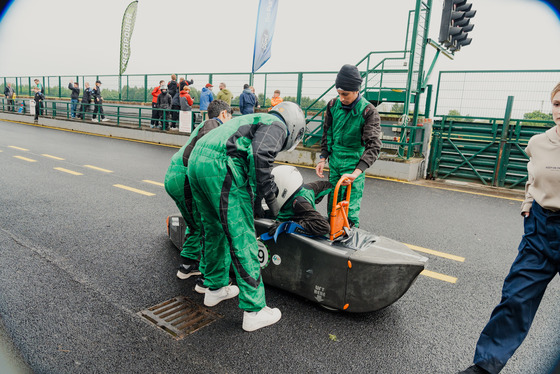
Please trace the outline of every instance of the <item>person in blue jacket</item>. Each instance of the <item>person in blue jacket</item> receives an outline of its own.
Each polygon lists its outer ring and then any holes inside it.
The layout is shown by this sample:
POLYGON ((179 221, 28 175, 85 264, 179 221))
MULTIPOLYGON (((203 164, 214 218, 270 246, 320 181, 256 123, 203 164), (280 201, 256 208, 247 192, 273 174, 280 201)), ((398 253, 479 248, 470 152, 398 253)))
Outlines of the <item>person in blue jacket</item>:
POLYGON ((213 94, 211 88, 212 90, 213 85, 209 83, 203 88, 202 89, 200 97, 200 110, 203 111, 207 111, 209 105, 214 99, 213 94))
POLYGON ((240 94, 239 105, 241 114, 246 115, 244 114, 249 114, 254 113, 254 108, 256 105, 256 98, 255 96, 250 89, 249 85, 248 84, 244 84, 244 89, 241 95, 240 94))

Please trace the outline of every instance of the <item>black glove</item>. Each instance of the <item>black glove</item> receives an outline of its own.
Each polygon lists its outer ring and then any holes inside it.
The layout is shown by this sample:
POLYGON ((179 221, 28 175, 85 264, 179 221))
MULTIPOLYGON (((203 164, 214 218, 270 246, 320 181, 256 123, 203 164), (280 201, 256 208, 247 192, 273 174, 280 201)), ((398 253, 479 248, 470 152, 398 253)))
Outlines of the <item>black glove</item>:
POLYGON ((281 208, 275 195, 275 194, 272 193, 265 197, 265 199, 266 203, 270 210, 270 213, 272 217, 276 217, 278 214, 281 208))

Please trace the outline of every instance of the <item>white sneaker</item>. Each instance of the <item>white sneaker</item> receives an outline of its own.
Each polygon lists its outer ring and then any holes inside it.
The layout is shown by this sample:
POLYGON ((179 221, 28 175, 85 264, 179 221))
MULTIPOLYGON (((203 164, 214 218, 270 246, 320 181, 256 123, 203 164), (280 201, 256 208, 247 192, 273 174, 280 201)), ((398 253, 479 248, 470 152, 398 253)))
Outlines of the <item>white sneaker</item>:
POLYGON ((239 288, 234 285, 223 287, 217 290, 212 290, 208 289, 205 294, 204 305, 211 307, 216 305, 222 301, 236 297, 239 293, 239 288))
POLYGON ((104 118, 100 121, 105 122, 109 121, 109 119, 108 118, 104 118))
POLYGON ((270 308, 266 306, 258 312, 244 312, 243 323, 242 328, 246 331, 250 332, 273 324, 277 322, 281 319, 281 311, 277 308, 270 308))
POLYGON ((97 119, 92 119, 93 122, 99 122, 99 120, 97 119))

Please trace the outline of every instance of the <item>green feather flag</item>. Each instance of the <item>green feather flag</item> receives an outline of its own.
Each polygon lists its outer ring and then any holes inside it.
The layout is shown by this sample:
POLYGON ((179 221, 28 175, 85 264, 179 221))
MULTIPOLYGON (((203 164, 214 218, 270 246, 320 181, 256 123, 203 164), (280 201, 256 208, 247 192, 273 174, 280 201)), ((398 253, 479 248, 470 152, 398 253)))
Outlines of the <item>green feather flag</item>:
POLYGON ((130 43, 134 27, 136 16, 138 1, 132 1, 128 6, 125 11, 123 18, 121 30, 120 58, 119 76, 125 72, 131 52, 130 43))

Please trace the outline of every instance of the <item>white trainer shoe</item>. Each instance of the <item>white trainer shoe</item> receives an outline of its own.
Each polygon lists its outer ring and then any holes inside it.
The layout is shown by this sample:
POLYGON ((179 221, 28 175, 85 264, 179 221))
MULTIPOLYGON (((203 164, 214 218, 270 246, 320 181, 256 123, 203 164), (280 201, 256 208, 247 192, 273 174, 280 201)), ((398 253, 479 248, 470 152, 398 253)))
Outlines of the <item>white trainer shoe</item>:
POLYGON ((281 311, 277 308, 270 308, 266 306, 258 312, 244 312, 243 323, 242 328, 246 331, 250 332, 273 324, 277 322, 281 319, 281 311))
POLYGON ((216 305, 222 301, 236 297, 239 293, 239 288, 234 285, 223 287, 217 290, 211 290, 209 289, 205 292, 204 305, 211 307, 216 305))
POLYGON ((100 121, 104 122, 108 122, 110 120, 108 118, 104 118, 100 121))

